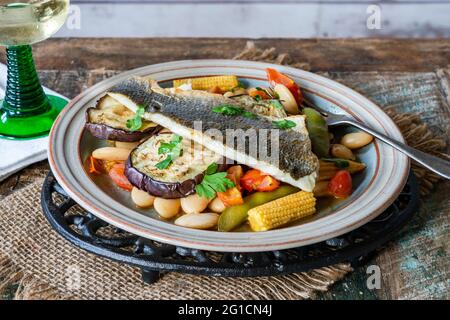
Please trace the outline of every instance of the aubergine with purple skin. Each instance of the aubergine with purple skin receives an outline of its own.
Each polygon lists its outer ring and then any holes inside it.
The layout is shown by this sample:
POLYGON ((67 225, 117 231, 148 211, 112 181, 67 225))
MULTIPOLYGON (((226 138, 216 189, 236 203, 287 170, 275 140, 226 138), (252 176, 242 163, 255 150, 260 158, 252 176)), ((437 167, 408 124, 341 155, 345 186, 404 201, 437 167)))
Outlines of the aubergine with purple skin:
POLYGON ((195 186, 202 182, 206 169, 213 163, 219 164, 218 171, 224 171, 228 168, 225 160, 222 156, 188 140, 182 139, 180 143, 182 151, 181 155, 173 160, 165 169, 158 169, 155 165, 167 159, 167 154, 158 152, 162 143, 170 143, 176 134, 170 133, 162 133, 152 136, 144 141, 132 151, 125 165, 125 174, 131 184, 141 190, 143 190, 154 196, 169 199, 182 198, 195 193, 195 186))
POLYGON ((98 102, 95 108, 88 108, 86 111, 86 121, 85 128, 94 136, 100 139, 127 142, 133 142, 138 141, 153 134, 158 131, 161 127, 152 122, 143 120, 142 125, 137 131, 131 131, 126 125, 128 120, 135 117, 135 113, 130 110, 108 95, 104 95, 98 102))

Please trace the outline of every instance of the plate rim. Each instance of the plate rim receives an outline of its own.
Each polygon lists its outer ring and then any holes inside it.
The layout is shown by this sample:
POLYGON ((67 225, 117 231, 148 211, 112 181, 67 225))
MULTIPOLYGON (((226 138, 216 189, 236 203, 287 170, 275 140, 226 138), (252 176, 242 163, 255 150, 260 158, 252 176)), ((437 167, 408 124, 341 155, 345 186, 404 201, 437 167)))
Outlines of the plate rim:
MULTIPOLYGON (((181 60, 149 65, 123 72, 100 82, 76 96, 61 113, 56 120, 50 134, 48 153, 49 162, 56 179, 70 196, 84 208, 108 222, 127 231, 155 240, 191 248, 216 251, 238 251, 243 252, 277 250, 306 245, 328 239, 342 234, 352 230, 371 220, 387 208, 394 200, 405 184, 409 173, 409 159, 405 156, 403 157, 405 161, 397 187, 394 193, 390 195, 384 204, 379 206, 377 210, 365 215, 365 217, 345 226, 341 226, 332 232, 328 232, 309 238, 300 238, 290 241, 273 245, 263 244, 250 244, 243 246, 242 244, 222 245, 185 240, 148 232, 146 228, 123 221, 118 220, 107 212, 104 212, 72 189, 71 182, 66 181, 64 175, 59 171, 57 162, 55 158, 57 151, 53 149, 54 136, 61 119, 84 97, 100 88, 104 87, 106 83, 117 83, 120 79, 135 75, 152 68, 158 72, 168 72, 169 67, 179 66, 181 70, 189 69, 189 65, 196 65, 200 68, 215 68, 214 64, 221 64, 225 67, 257 69, 273 67, 295 78, 300 74, 316 80, 318 85, 328 87, 323 84, 329 84, 328 91, 333 87, 344 91, 340 93, 335 90, 335 94, 342 95, 348 99, 355 100, 356 104, 363 108, 369 106, 382 115, 385 119, 389 119, 392 132, 400 139, 404 141, 401 133, 396 124, 387 115, 383 110, 368 99, 355 91, 335 81, 313 73, 291 67, 259 62, 240 60, 214 59, 200 59, 198 60, 181 60), (352 97, 344 96, 343 92, 348 94, 352 97)), ((296 228, 297 227, 288 228, 270 231, 265 233, 273 235, 282 234, 284 230, 296 228)), ((214 231, 196 231, 201 234, 205 232, 218 234, 214 231)), ((310 224, 316 223, 330 216, 318 219, 310 224)), ((172 225, 169 229, 184 228, 172 225)), ((80 105, 78 109, 83 109, 87 104, 80 105)), ((304 81, 312 81, 310 78, 304 81)))

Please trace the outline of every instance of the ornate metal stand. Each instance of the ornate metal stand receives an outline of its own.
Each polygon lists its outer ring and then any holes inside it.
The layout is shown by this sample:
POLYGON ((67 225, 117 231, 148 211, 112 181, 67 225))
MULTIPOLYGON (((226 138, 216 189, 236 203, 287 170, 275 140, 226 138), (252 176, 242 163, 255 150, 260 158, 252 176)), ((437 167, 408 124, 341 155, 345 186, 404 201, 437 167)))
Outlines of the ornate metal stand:
POLYGON ((407 184, 395 202, 383 213, 375 219, 360 228, 339 237, 308 246, 284 250, 254 253, 210 252, 174 246, 142 238, 115 228, 86 211, 81 214, 75 214, 68 210, 76 204, 59 185, 51 173, 47 177, 42 188, 41 201, 43 210, 52 227, 66 239, 75 245, 94 254, 120 262, 140 267, 142 271, 143 280, 149 284, 158 280, 163 272, 171 271, 202 275, 219 276, 237 276, 241 277, 278 275, 306 271, 343 262, 350 262, 354 266, 362 264, 368 260, 400 231, 418 209, 419 199, 417 182, 411 172, 407 184))

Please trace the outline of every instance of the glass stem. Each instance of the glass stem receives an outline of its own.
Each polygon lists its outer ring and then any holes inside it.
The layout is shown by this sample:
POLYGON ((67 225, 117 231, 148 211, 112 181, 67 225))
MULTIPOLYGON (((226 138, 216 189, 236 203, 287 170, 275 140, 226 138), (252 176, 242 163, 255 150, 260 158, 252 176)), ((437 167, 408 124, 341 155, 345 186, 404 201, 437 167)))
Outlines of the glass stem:
POLYGON ((7 77, 7 86, 2 108, 9 116, 15 117, 37 115, 46 112, 50 107, 49 100, 45 94, 38 78, 32 54, 31 46, 27 45, 11 46, 6 48, 8 72, 7 77))

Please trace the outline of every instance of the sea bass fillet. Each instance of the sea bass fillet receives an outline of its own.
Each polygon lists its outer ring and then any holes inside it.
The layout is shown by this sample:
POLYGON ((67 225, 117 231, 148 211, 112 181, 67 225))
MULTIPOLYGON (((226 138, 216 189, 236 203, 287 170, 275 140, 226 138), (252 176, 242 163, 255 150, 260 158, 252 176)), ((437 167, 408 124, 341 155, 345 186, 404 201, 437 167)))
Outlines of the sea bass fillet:
POLYGON ((280 180, 306 191, 312 191, 314 187, 318 169, 318 160, 311 150, 311 144, 303 116, 291 117, 297 125, 294 129, 281 130, 275 128, 270 117, 258 116, 227 115, 213 111, 216 106, 234 106, 248 111, 248 107, 232 99, 201 91, 171 91, 155 85, 154 81, 148 79, 135 77, 123 82, 109 90, 108 95, 135 112, 142 105, 145 109, 144 118, 167 128, 176 134, 200 144, 213 151, 227 158, 260 170, 280 180), (219 139, 209 132, 220 132, 224 138, 231 130, 238 132, 245 132, 249 129, 256 134, 257 141, 266 141, 267 148, 278 153, 275 157, 258 157, 259 153, 255 154, 255 147, 251 142, 247 141, 237 148, 238 140, 243 139, 241 134, 232 139, 219 139), (269 138, 276 130, 277 142, 269 138), (201 128, 197 126, 201 121, 201 128))

